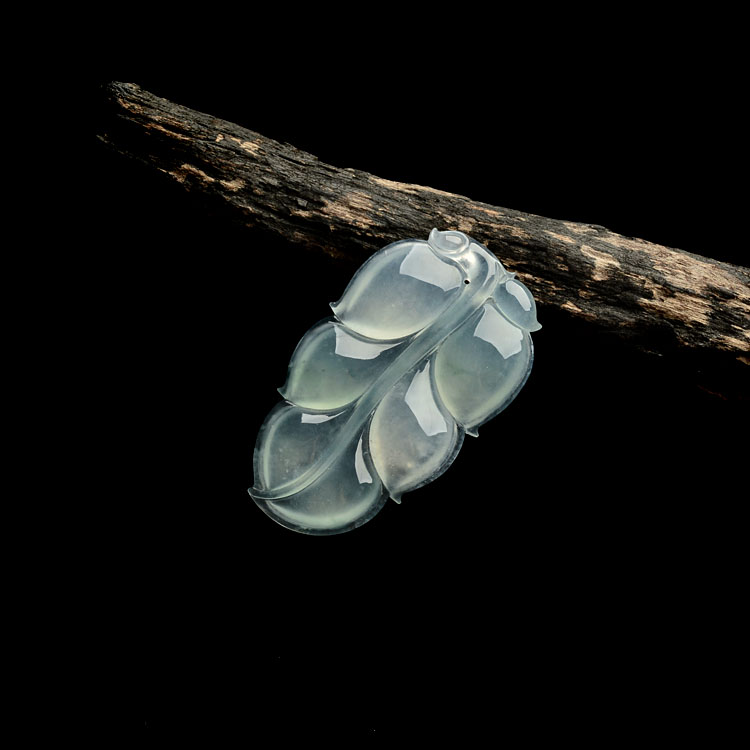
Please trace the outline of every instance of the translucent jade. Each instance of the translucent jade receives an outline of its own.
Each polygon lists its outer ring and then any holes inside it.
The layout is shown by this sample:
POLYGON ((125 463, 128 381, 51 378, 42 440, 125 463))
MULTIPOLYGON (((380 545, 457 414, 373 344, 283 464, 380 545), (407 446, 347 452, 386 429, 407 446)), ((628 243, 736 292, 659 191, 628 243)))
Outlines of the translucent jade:
POLYGON ((532 368, 533 350, 530 332, 540 329, 531 292, 483 246, 461 232, 432 230, 427 241, 410 239, 396 242, 373 254, 355 274, 339 302, 330 304, 335 316, 319 322, 301 339, 290 361, 287 382, 280 391, 285 400, 270 412, 258 435, 254 456, 255 485, 248 492, 272 519, 294 531, 320 535, 343 533, 366 523, 382 508, 389 496, 399 503, 402 494, 432 481, 451 465, 466 434, 477 436, 477 428, 503 410, 517 395, 532 368))

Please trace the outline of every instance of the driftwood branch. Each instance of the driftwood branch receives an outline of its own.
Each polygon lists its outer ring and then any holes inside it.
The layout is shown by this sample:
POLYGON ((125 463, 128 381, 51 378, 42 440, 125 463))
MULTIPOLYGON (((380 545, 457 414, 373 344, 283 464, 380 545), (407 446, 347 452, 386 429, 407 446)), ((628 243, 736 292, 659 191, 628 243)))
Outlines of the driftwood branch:
POLYGON ((360 262, 387 243, 410 236, 425 237, 432 227, 460 229, 485 244, 535 292, 541 311, 554 310, 602 330, 639 350, 680 358, 698 371, 717 367, 736 384, 750 376, 750 278, 748 269, 611 232, 602 226, 561 221, 494 206, 424 186, 394 182, 364 172, 325 164, 314 156, 241 127, 162 99, 130 83, 111 83, 107 90, 108 114, 99 137, 108 146, 157 170, 189 191, 197 191, 223 207, 231 217, 249 227, 261 227, 292 242, 314 247, 333 257, 360 262))

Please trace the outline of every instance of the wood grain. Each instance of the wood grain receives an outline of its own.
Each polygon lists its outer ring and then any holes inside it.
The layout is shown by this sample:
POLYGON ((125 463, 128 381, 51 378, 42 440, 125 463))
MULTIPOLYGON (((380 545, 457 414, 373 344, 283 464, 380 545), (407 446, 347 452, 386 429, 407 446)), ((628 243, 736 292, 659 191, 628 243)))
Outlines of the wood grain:
POLYGON ((106 88, 99 140, 125 157, 139 161, 168 180, 204 198, 207 206, 250 229, 260 228, 294 244, 315 249, 332 261, 345 260, 357 265, 385 244, 408 237, 426 237, 431 228, 462 230, 489 247, 509 269, 515 271, 537 297, 542 320, 546 311, 556 311, 562 324, 569 319, 595 328, 626 346, 679 362, 686 375, 710 383, 709 389, 726 398, 747 398, 746 382, 750 371, 750 272, 746 268, 615 233, 601 226, 553 219, 488 204, 426 186, 394 182, 362 171, 325 164, 313 155, 240 126, 160 98, 134 84, 113 82, 106 88))

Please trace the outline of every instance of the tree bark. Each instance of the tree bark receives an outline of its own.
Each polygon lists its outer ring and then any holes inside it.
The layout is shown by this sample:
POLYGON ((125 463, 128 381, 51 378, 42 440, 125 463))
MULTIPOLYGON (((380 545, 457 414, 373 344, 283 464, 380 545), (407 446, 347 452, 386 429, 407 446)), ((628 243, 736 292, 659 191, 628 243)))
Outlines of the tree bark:
POLYGON ((462 230, 487 246, 530 287, 539 303, 541 319, 549 309, 593 327, 638 350, 673 359, 692 374, 711 372, 711 389, 726 398, 747 398, 746 382, 750 371, 750 272, 745 268, 612 232, 601 226, 557 220, 490 205, 421 185, 398 183, 358 170, 331 166, 292 146, 156 96, 133 84, 113 82, 106 89, 107 110, 98 138, 109 147, 152 168, 189 191, 196 191, 247 228, 261 227, 291 242, 318 249, 332 258, 360 263, 385 244, 409 237, 426 237, 432 228, 462 230))

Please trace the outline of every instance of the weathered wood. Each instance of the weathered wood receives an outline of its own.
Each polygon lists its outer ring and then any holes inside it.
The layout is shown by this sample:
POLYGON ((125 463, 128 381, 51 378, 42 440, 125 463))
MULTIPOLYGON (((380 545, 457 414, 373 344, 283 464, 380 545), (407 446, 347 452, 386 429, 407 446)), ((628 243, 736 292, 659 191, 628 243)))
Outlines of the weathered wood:
POLYGON ((553 309, 605 332, 640 350, 676 358, 695 371, 717 368, 733 381, 732 395, 743 395, 740 384, 750 375, 750 275, 748 269, 638 239, 621 236, 601 226, 557 220, 494 206, 424 186, 395 182, 350 168, 338 168, 319 161, 315 156, 233 124, 170 102, 130 83, 111 83, 106 92, 109 111, 103 121, 100 140, 119 153, 145 163, 189 191, 197 191, 246 227, 261 227, 289 241, 313 247, 331 256, 360 262, 387 243, 410 236, 423 237, 433 228, 462 230, 485 244, 532 289, 542 311, 553 309))

